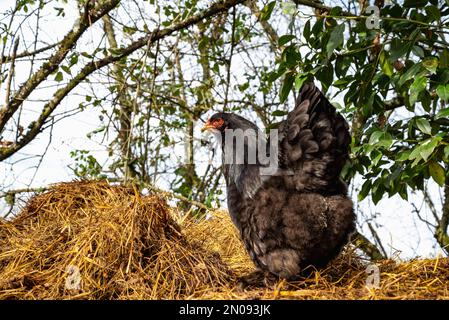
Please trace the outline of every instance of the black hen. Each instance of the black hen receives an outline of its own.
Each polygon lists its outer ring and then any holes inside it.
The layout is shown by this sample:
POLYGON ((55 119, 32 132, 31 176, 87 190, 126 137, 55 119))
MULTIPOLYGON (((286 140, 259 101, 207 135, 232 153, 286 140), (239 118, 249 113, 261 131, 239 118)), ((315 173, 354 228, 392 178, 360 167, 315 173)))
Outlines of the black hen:
POLYGON ((210 118, 203 129, 212 131, 222 140, 223 160, 231 152, 234 162, 224 161, 224 174, 227 186, 228 208, 232 219, 239 231, 248 253, 259 268, 286 279, 293 279, 300 275, 302 270, 308 266, 323 267, 338 254, 355 228, 355 217, 351 200, 347 196, 347 186, 338 178, 348 157, 350 138, 347 123, 314 84, 310 83, 301 88, 295 107, 279 125, 277 141, 266 139, 255 124, 239 116, 229 113, 217 113, 210 118), (274 173, 267 174, 268 163, 259 160, 251 161, 251 152, 256 149, 260 153, 273 153, 277 146, 278 152, 277 162, 278 168, 274 173), (243 157, 238 161, 239 153, 234 142, 224 137, 233 129, 252 131, 244 141, 243 157), (267 140, 267 148, 262 144, 257 145, 257 137, 267 140))

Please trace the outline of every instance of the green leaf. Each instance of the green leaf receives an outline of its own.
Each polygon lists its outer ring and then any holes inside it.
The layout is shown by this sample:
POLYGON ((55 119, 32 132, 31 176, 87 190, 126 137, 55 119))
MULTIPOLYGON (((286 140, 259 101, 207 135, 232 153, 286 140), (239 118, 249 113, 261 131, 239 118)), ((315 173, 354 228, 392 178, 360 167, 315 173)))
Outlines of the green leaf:
POLYGON ((426 88, 427 82, 427 78, 424 76, 420 76, 416 78, 410 87, 410 94, 409 99, 410 105, 412 105, 417 101, 419 93, 420 93, 426 88))
POLYGON ((366 198, 366 197, 369 193, 371 188, 371 182, 370 180, 366 180, 362 186, 362 187, 358 195, 358 201, 361 201, 366 198))
POLYGON ((286 67, 295 67, 301 59, 301 56, 299 52, 294 45, 290 45, 284 50, 283 54, 285 59, 286 67))
POLYGON ((442 50, 439 57, 439 64, 440 68, 449 68, 449 50, 445 48, 445 49, 442 50))
POLYGON ((400 162, 408 160, 411 153, 411 150, 407 150, 400 152, 396 158, 396 161, 400 162))
POLYGON ((272 116, 284 116, 288 114, 288 112, 286 111, 278 110, 274 110, 276 111, 272 112, 272 116))
POLYGON ((311 31, 313 35, 317 38, 321 36, 323 31, 324 25, 324 19, 319 18, 314 24, 311 31))
POLYGON ((371 135, 368 144, 368 146, 374 146, 388 148, 392 145, 393 142, 391 134, 389 132, 379 131, 374 131, 371 135))
POLYGON ((283 103, 287 98, 293 85, 294 79, 293 73, 291 72, 290 72, 286 74, 285 77, 284 81, 280 89, 280 102, 283 103))
POLYGON ((422 65, 433 74, 436 73, 436 70, 438 66, 438 58, 434 57, 427 57, 422 61, 422 65))
POLYGON ((441 17, 441 13, 439 9, 435 6, 431 6, 433 5, 425 7, 425 10, 428 16, 432 18, 435 21, 439 20, 441 17))
POLYGON ((370 155, 371 163, 372 165, 369 167, 377 166, 379 162, 382 158, 383 155, 382 152, 381 152, 376 149, 372 151, 370 155))
POLYGON ((435 119, 441 119, 439 118, 449 117, 449 108, 444 108, 446 109, 441 109, 437 114, 435 117, 435 119))
POLYGON ((417 118, 415 123, 416 123, 417 128, 422 132, 429 135, 431 134, 431 126, 428 120, 424 118, 417 118))
POLYGON ((438 96, 439 96, 441 100, 445 101, 449 101, 449 84, 445 84, 447 85, 440 85, 436 88, 436 92, 438 96))
POLYGON ((272 1, 265 6, 264 7, 261 11, 260 18, 261 21, 266 21, 270 19, 272 13, 276 3, 276 1, 272 1))
POLYGON ((429 113, 430 113, 431 109, 432 98, 427 90, 424 90, 422 94, 421 93, 420 101, 424 110, 429 113))
POLYGON ((343 11, 342 7, 338 6, 334 6, 334 8, 333 6, 329 13, 329 16, 337 16, 341 15, 342 11, 343 11))
POLYGON ((393 143, 393 140, 391 135, 389 132, 385 132, 381 137, 378 143, 376 144, 380 147, 383 147, 387 149, 390 148, 393 143))
POLYGON ((372 195, 372 199, 374 204, 377 204, 382 198, 384 194, 385 190, 385 189, 382 183, 377 183, 378 179, 376 182, 376 183, 373 188, 371 193, 372 195))
POLYGON ((303 29, 303 35, 305 39, 309 42, 310 38, 311 31, 310 26, 310 20, 307 20, 307 21, 303 29))
POLYGON ((404 0, 403 6, 407 8, 419 8, 424 7, 427 3, 429 1, 425 0, 404 0))
POLYGON ((308 78, 308 74, 298 74, 295 78, 295 84, 294 82, 295 90, 298 91, 301 89, 301 88, 303 84, 307 79, 308 78))
POLYGON ((92 59, 93 57, 93 56, 86 52, 81 52, 81 54, 84 58, 85 57, 89 59, 92 59))
POLYGON ((405 184, 402 186, 401 187, 398 192, 402 199, 408 201, 408 197, 407 188, 405 184))
POLYGON ((425 56, 424 50, 419 46, 415 45, 412 48, 412 52, 416 54, 417 56, 421 58, 425 56))
POLYGON ((421 147, 422 146, 418 145, 410 152, 408 159, 411 160, 421 160, 422 158, 420 152, 421 147))
POLYGON ((403 74, 398 82, 398 85, 401 86, 407 81, 411 79, 422 70, 422 65, 421 63, 417 63, 412 66, 403 74))
POLYGON ((278 43, 279 46, 283 46, 290 41, 296 37, 293 35, 284 35, 279 38, 278 43))
POLYGON ((326 47, 327 56, 330 57, 335 49, 339 46, 343 44, 344 38, 343 34, 345 29, 345 25, 346 24, 342 23, 341 24, 336 26, 332 31, 326 47))
POLYGON ((286 14, 284 15, 292 16, 295 14, 296 10, 296 4, 292 2, 288 1, 284 1, 282 2, 281 3, 282 13, 286 14))
POLYGON ((407 53, 409 49, 409 47, 410 46, 398 39, 393 39, 391 43, 390 52, 390 62, 393 62, 402 57, 407 53))
POLYGON ((427 160, 433 152, 436 147, 438 144, 438 139, 432 138, 434 139, 429 139, 427 140, 421 145, 420 150, 420 154, 424 161, 428 161, 427 160))
POLYGON ((318 80, 322 83, 323 87, 323 91, 325 94, 331 85, 333 80, 333 69, 332 65, 329 64, 322 67, 315 75, 316 79, 318 80))
POLYGON ((78 53, 74 53, 70 58, 70 66, 72 66, 78 63, 79 57, 78 53))
POLYGON ((382 72, 386 75, 390 77, 393 75, 393 67, 388 59, 387 54, 383 49, 380 54, 379 61, 381 66, 382 72))
POLYGON ((444 150, 444 154, 447 159, 449 159, 449 145, 445 147, 444 150))
POLYGON ((71 71, 69 67, 67 66, 61 66, 62 70, 68 74, 71 75, 71 71))
POLYGON ((429 164, 429 172, 433 179, 440 187, 444 186, 445 180, 445 173, 443 168, 441 165, 434 161, 430 161, 429 164))
POLYGON ((54 79, 55 81, 60 82, 63 80, 63 76, 62 72, 59 71, 56 75, 54 79))
POLYGON ((368 143, 369 145, 373 145, 380 141, 381 136, 385 133, 382 131, 374 131, 371 135, 368 143))

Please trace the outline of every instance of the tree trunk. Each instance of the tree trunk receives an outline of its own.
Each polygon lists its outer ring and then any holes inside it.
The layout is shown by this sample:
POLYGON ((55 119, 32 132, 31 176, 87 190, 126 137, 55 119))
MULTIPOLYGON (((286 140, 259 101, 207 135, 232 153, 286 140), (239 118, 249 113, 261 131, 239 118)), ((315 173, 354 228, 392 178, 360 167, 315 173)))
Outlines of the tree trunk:
MULTIPOLYGON (((120 110, 119 113, 119 127, 118 138, 123 172, 125 181, 129 178, 132 178, 136 176, 135 170, 131 162, 132 160, 132 148, 131 141, 132 137, 131 128, 131 123, 133 108, 131 99, 127 89, 126 80, 123 73, 124 67, 119 62, 115 62, 112 69, 113 77, 116 81, 117 87, 117 96, 120 110)), ((108 14, 103 17, 103 25, 109 45, 111 49, 117 49, 118 47, 112 22, 108 14)))
POLYGON ((449 217, 449 178, 448 174, 449 168, 449 163, 446 167, 446 174, 444 190, 444 196, 442 208, 442 214, 441 218, 438 222, 436 230, 434 235, 438 243, 448 256, 449 254, 449 237, 448 233, 449 217))

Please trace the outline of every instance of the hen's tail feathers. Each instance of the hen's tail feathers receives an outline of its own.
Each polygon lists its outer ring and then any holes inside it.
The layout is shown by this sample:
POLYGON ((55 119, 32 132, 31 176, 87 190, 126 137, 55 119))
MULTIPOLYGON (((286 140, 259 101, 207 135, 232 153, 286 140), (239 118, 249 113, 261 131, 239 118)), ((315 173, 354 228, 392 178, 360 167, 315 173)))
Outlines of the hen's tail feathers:
POLYGON ((281 125, 279 129, 281 133, 280 140, 281 154, 280 163, 286 169, 293 170, 295 177, 293 177, 297 189, 325 190, 339 182, 339 176, 344 165, 348 159, 349 147, 351 140, 347 122, 336 110, 317 87, 312 83, 305 83, 301 89, 294 109, 288 115, 286 120, 281 125))

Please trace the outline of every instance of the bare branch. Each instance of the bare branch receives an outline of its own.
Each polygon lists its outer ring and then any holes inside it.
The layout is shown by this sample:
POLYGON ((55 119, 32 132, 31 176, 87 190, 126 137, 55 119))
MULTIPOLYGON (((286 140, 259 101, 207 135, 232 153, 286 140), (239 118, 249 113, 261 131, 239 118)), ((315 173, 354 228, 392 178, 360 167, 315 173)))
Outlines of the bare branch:
MULTIPOLYGON (((0 161, 4 160, 22 148, 34 139, 40 132, 47 119, 63 99, 79 84, 95 71, 109 64, 120 60, 146 45, 151 44, 178 31, 189 27, 199 22, 204 19, 228 10, 236 5, 243 3, 246 0, 228 0, 212 4, 209 8, 185 20, 164 29, 158 29, 132 43, 128 46, 120 49, 102 59, 88 63, 82 69, 66 86, 56 91, 53 97, 44 107, 38 119, 30 124, 29 129, 23 136, 21 140, 9 147, 0 149, 0 161)), ((36 86, 36 79, 44 80, 49 73, 47 69, 55 70, 60 62, 61 55, 65 56, 70 48, 73 46, 80 35, 79 31, 75 34, 68 33, 69 39, 63 40, 61 46, 48 62, 43 65, 43 68, 33 75, 31 79, 25 83, 13 99, 10 109, 4 110, 0 110, 0 129, 3 129, 8 117, 11 117, 14 112, 13 109, 17 109, 24 99, 24 93, 27 97, 36 86)), ((101 5, 104 10, 99 14, 97 9, 90 17, 90 21, 96 18, 96 21, 113 8, 105 9, 105 5, 101 5)), ((112 0, 105 3, 111 4, 117 2, 112 0)))
MULTIPOLYGON (((332 8, 324 5, 317 1, 309 0, 293 0, 293 2, 297 5, 301 5, 309 7, 323 11, 325 11, 329 12, 332 8)), ((342 16, 346 16, 355 17, 355 15, 353 13, 345 11, 342 11, 341 14, 342 16)))
POLYGON ((226 111, 229 94, 229 90, 231 82, 231 66, 235 45, 235 37, 236 17, 236 13, 235 6, 232 15, 232 21, 231 42, 231 47, 230 52, 229 59, 227 59, 227 74, 226 79, 225 97, 224 102, 223 111, 226 111))
POLYGON ((86 7, 87 12, 83 16, 78 19, 73 28, 63 39, 57 51, 50 57, 48 61, 41 66, 19 89, 14 95, 6 106, 0 109, 0 132, 3 130, 7 122, 17 110, 23 102, 39 84, 47 78, 51 73, 55 71, 71 49, 73 48, 80 37, 90 26, 104 15, 113 9, 120 1, 118 0, 108 0, 90 10, 86 7))
POLYGON ((353 237, 353 241, 354 245, 361 249, 364 252, 373 260, 379 260, 387 258, 381 253, 377 247, 373 244, 364 236, 360 233, 356 232, 353 237))
POLYGON ((386 111, 393 110, 397 108, 401 107, 405 105, 404 97, 400 96, 396 96, 398 97, 395 97, 390 100, 388 100, 384 102, 385 109, 386 111))
MULTIPOLYGON (((15 58, 17 59, 32 56, 34 56, 41 53, 54 48, 58 46, 62 42, 58 42, 53 44, 34 50, 35 51, 25 51, 18 54, 16 54, 15 58)), ((12 56, 2 56, 0 59, 0 64, 5 63, 11 62, 13 60, 12 56)))
POLYGON ((10 93, 12 81, 13 76, 14 78, 14 73, 16 57, 18 47, 19 43, 19 37, 17 37, 14 44, 13 51, 11 59, 11 63, 9 72, 7 80, 6 88, 5 103, 4 107, 8 109, 10 93))
POLYGON ((255 15, 261 25, 263 29, 267 35, 270 42, 270 46, 273 52, 279 54, 278 40, 279 38, 276 32, 269 22, 265 20, 261 20, 260 18, 261 12, 257 6, 256 1, 252 0, 246 2, 246 6, 248 6, 253 14, 255 15))
POLYGON ((449 165, 446 165, 446 175, 445 181, 444 192, 444 199, 441 218, 439 219, 437 227, 434 235, 439 244, 444 251, 449 255, 449 237, 448 233, 449 219, 449 175, 448 177, 447 172, 449 169, 449 165))

